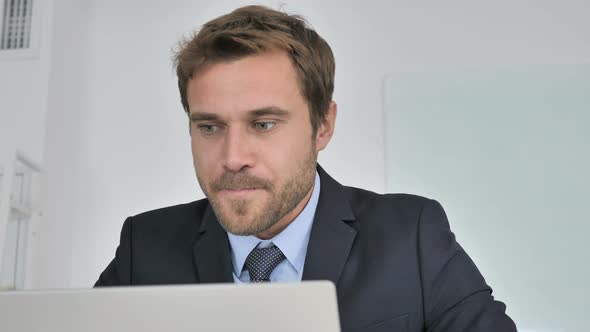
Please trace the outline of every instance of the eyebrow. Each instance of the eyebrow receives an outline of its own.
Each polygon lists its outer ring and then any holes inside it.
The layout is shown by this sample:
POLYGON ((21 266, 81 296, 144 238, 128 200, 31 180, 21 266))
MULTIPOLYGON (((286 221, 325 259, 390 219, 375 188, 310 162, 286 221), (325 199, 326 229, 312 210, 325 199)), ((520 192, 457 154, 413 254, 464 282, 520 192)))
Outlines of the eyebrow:
MULTIPOLYGON (((290 112, 286 110, 276 106, 269 106, 247 111, 249 117, 258 117, 272 115, 282 117, 284 117, 290 114, 290 112)), ((189 117, 191 121, 213 121, 220 120, 220 116, 214 113, 207 112, 195 111, 196 112, 191 112, 189 117)))
POLYGON ((271 107, 266 107, 249 111, 248 113, 253 116, 256 117, 271 115, 280 116, 285 116, 289 115, 290 112, 288 111, 275 106, 269 106, 271 107))
POLYGON ((189 116, 190 120, 193 121, 208 121, 219 120, 219 116, 217 114, 205 112, 200 112, 196 111, 198 112, 191 112, 189 116))

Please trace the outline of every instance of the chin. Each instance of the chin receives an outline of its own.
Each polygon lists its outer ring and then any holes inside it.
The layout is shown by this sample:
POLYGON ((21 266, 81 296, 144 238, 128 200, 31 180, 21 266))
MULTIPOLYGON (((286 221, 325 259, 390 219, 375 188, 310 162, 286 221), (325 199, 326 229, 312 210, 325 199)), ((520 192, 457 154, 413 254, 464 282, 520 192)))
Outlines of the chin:
POLYGON ((226 231, 232 234, 240 236, 247 236, 259 234, 256 232, 252 232, 252 229, 248 228, 229 228, 231 229, 226 229, 226 231))
POLYGON ((233 213, 229 215, 225 214, 226 218, 223 219, 226 221, 219 220, 224 229, 229 232, 236 235, 242 235, 246 234, 249 230, 253 229, 251 223, 244 225, 245 216, 241 216, 233 213), (229 223, 228 220, 232 220, 229 223))

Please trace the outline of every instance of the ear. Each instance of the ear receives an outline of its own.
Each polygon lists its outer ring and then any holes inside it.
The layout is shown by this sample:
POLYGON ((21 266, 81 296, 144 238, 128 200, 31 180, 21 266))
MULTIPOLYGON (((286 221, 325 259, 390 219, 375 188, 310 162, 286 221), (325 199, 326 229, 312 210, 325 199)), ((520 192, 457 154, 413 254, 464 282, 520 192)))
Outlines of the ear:
POLYGON ((326 148, 334 132, 337 113, 337 105, 333 100, 329 106, 328 112, 326 116, 318 128, 315 138, 316 146, 316 153, 326 148))

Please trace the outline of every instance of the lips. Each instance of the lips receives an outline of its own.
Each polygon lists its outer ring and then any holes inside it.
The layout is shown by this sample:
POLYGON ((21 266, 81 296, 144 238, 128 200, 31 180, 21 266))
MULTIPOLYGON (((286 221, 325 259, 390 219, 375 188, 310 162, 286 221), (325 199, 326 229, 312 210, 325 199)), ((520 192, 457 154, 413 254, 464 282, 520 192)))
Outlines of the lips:
POLYGON ((224 194, 235 195, 247 195, 255 192, 259 189, 253 188, 242 188, 238 189, 225 189, 220 191, 220 193, 224 194))

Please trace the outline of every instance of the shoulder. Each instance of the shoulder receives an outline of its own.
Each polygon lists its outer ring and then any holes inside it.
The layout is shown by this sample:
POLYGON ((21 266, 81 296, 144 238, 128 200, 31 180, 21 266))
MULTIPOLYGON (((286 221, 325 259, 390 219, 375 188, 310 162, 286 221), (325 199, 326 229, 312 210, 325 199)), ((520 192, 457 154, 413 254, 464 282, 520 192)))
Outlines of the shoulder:
POLYGON ((356 211, 361 212, 380 210, 395 211, 399 213, 418 213, 424 209, 424 207, 430 204, 439 204, 435 200, 422 196, 404 193, 391 193, 381 194, 363 189, 344 186, 344 189, 347 194, 350 203, 356 211))
POLYGON ((438 202, 423 196, 401 193, 391 193, 381 194, 359 188, 343 185, 331 177, 320 166, 318 169, 322 183, 320 198, 320 207, 326 209, 345 209, 350 208, 355 220, 361 224, 396 224, 411 223, 416 224, 425 208, 433 206, 440 207, 438 202))
POLYGON ((401 226, 406 226, 412 228, 416 226, 425 213, 429 215, 431 210, 439 211, 444 214, 442 206, 435 200, 422 196, 403 193, 393 193, 381 194, 358 188, 345 186, 344 189, 348 198, 349 202, 358 222, 368 224, 385 224, 401 226))

